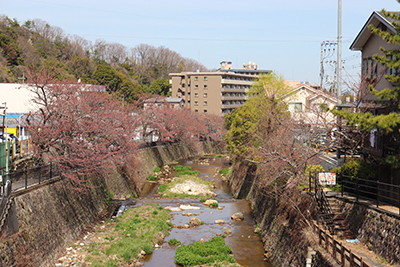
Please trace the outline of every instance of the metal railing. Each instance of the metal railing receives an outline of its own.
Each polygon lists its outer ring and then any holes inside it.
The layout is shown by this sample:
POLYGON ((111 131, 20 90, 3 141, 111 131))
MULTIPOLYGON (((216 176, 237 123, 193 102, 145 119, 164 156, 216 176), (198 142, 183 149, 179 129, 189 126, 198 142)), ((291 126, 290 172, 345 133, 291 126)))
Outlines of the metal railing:
MULTIPOLYGON (((26 189, 30 186, 35 184, 39 184, 44 181, 49 180, 60 175, 59 168, 54 164, 50 163, 48 164, 30 168, 26 167, 20 170, 16 171, 10 171, 7 175, 4 168, 0 168, 0 175, 2 175, 2 179, 1 183, 3 186, 7 180, 12 183, 12 190, 15 191, 21 189, 26 189)), ((4 194, 4 185, 3 187, 3 192, 4 194)))
POLYGON ((352 195, 356 197, 356 201, 358 201, 359 197, 376 202, 377 209, 380 204, 388 204, 392 206, 397 206, 399 209, 399 215, 400 213, 400 185, 397 185, 381 182, 378 180, 369 180, 351 176, 341 175, 339 181, 340 186, 341 184, 341 193, 342 197, 345 193, 352 195))
POLYGON ((319 184, 318 177, 319 172, 309 172, 309 192, 314 192, 314 196, 318 207, 319 215, 318 213, 321 223, 324 223, 331 233, 334 234, 334 214, 330 205, 329 201, 328 201, 321 185, 319 184))

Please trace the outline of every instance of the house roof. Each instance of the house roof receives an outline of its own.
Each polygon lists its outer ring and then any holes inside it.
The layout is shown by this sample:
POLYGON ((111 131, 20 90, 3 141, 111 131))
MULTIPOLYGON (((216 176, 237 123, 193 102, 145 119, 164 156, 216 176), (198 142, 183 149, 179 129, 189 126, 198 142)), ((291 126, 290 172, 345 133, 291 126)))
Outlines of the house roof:
MULTIPOLYGON (((397 20, 395 20, 389 17, 384 16, 381 12, 377 11, 374 11, 370 16, 369 18, 362 28, 353 42, 350 47, 350 49, 354 51, 361 50, 370 37, 372 33, 371 32, 368 28, 369 25, 374 25, 372 26, 376 27, 381 23, 386 26, 388 30, 393 31, 391 32, 396 33, 396 31, 391 23, 397 20)), ((400 12, 392 12, 390 13, 400 14, 400 12)))
POLYGON ((291 91, 287 94, 283 96, 283 98, 287 98, 286 97, 294 94, 301 89, 305 88, 306 89, 312 93, 311 95, 307 97, 310 100, 314 99, 320 96, 321 96, 326 99, 328 99, 333 102, 336 103, 337 103, 337 99, 326 93, 322 91, 314 89, 314 88, 309 85, 303 84, 301 84, 293 90, 291 91))

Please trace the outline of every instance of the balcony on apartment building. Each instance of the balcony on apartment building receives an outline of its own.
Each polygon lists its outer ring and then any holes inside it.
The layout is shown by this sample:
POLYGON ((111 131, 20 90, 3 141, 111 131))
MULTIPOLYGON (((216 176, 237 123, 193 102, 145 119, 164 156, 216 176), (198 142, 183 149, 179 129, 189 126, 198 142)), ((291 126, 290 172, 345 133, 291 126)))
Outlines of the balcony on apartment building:
POLYGON ((233 78, 226 77, 221 79, 221 84, 229 84, 242 85, 246 85, 251 86, 253 83, 253 79, 243 78, 242 79, 238 77, 234 78, 233 78))

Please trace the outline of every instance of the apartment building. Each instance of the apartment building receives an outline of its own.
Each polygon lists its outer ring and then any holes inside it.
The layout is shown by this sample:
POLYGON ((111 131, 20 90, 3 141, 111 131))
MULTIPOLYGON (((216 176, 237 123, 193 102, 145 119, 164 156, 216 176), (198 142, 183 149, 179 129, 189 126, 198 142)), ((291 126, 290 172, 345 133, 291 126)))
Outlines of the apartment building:
POLYGON ((170 81, 172 85, 172 97, 182 98, 185 102, 185 107, 189 108, 195 112, 208 113, 219 115, 224 115, 229 113, 234 109, 243 106, 247 98, 246 94, 257 77, 261 73, 267 74, 272 71, 266 70, 258 70, 258 68, 254 63, 244 64, 244 69, 232 69, 230 61, 222 61, 221 68, 214 72, 192 72, 170 73, 170 81))

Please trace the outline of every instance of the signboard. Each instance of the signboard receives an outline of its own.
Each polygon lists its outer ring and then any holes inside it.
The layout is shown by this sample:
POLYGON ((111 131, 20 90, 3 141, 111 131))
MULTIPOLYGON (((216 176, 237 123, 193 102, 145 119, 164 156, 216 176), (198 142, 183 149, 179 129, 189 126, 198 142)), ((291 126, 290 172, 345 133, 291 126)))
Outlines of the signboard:
POLYGON ((320 172, 319 175, 319 183, 322 185, 336 185, 336 173, 326 172, 320 172))

